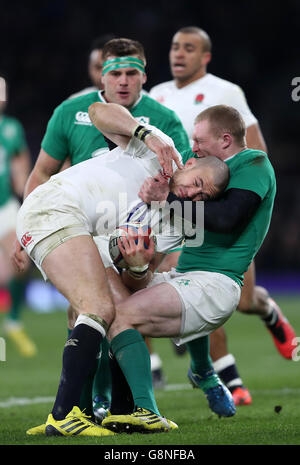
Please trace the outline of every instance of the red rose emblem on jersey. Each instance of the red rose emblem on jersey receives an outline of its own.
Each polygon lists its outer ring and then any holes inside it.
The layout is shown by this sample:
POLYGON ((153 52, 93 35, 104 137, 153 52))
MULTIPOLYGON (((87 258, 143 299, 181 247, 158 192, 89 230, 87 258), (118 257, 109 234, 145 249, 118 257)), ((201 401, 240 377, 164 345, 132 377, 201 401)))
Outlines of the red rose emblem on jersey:
POLYGON ((165 99, 163 96, 160 96, 156 98, 156 102, 157 101, 162 104, 164 103, 165 99))
POLYGON ((204 99, 204 94, 199 94, 197 95, 196 95, 195 99, 195 103, 201 103, 204 99))
POLYGON ((22 236, 21 241, 22 245, 24 248, 28 246, 29 244, 29 243, 33 242, 31 234, 28 232, 27 232, 22 236))

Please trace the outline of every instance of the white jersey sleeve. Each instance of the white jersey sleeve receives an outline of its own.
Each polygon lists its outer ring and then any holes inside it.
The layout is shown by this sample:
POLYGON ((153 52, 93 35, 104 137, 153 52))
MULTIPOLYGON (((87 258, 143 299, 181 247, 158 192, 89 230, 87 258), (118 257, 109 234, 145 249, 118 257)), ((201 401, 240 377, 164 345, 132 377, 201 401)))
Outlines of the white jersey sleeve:
MULTIPOLYGON (((145 143, 135 137, 132 137, 129 142, 124 152, 124 153, 133 157, 147 159, 155 158, 156 154, 149 149, 145 144, 145 143)), ((182 159, 181 154, 180 154, 175 147, 173 140, 167 135, 161 131, 157 128, 148 124, 144 124, 145 127, 150 130, 156 135, 173 147, 181 163, 182 159)), ((176 169, 177 167, 175 163, 173 163, 173 168, 176 169)))

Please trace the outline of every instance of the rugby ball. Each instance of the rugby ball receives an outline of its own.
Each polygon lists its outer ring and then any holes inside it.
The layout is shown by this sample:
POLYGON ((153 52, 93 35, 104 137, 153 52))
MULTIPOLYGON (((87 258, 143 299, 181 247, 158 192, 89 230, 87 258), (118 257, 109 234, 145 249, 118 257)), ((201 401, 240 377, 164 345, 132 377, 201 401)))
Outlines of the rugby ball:
POLYGON ((111 235, 109 241, 109 253, 112 260, 115 266, 119 268, 126 269, 128 268, 128 264, 125 261, 119 249, 118 243, 118 239, 123 237, 125 231, 126 236, 130 235, 134 238, 136 245, 138 241, 138 234, 139 228, 142 228, 144 235, 144 246, 146 249, 149 247, 150 239, 152 236, 156 242, 155 234, 152 231, 150 226, 146 225, 142 225, 139 223, 125 223, 125 224, 118 226, 115 230, 111 235))

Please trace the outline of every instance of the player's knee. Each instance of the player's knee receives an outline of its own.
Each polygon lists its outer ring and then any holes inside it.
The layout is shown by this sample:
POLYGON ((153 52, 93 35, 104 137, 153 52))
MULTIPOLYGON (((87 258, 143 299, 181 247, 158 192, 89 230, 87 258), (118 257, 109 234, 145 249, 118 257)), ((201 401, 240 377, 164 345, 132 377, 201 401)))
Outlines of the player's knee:
POLYGON ((241 297, 240 301, 237 308, 238 311, 243 313, 247 313, 251 314, 252 312, 253 307, 254 303, 254 297, 252 294, 251 296, 241 297))
POLYGON ((254 293, 254 302, 253 306, 255 310, 267 310, 269 306, 269 296, 270 298, 268 291, 264 288, 260 286, 255 286, 254 293))

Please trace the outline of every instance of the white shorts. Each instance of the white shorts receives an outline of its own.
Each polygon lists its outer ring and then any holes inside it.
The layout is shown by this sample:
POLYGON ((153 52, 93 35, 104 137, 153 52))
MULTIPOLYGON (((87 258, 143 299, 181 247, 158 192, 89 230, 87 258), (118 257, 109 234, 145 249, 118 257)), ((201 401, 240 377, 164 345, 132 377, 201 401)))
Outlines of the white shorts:
MULTIPOLYGON (((90 230, 90 226, 84 214, 80 209, 75 207, 73 200, 64 195, 64 205, 62 208, 59 201, 61 196, 61 191, 50 191, 40 186, 30 194, 18 212, 17 225, 17 236, 20 243, 40 271, 44 279, 48 279, 42 268, 43 261, 47 255, 61 244, 72 238, 83 235, 87 235, 91 236, 90 230)), ((95 236, 93 238, 106 268, 113 266, 108 249, 109 236, 95 236)))
POLYGON ((165 282, 173 286, 179 294, 182 304, 182 314, 181 331, 177 338, 174 338, 174 342, 178 345, 209 334, 225 323, 237 307, 240 299, 241 291, 240 286, 233 280, 224 274, 204 271, 195 271, 183 273, 176 272, 174 267, 170 272, 155 273, 153 279, 148 286, 149 287, 165 282))
POLYGON ((7 235, 7 234, 16 230, 17 216, 20 205, 16 198, 12 198, 1 207, 0 208, 0 240, 7 235))

